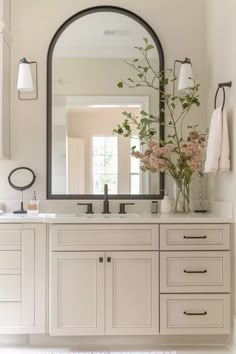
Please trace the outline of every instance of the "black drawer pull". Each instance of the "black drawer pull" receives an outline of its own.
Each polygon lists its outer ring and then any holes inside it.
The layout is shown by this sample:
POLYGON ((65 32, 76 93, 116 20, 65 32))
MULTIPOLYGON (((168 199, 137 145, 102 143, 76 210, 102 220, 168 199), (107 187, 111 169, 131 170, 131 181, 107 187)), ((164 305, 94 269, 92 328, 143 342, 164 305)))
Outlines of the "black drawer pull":
POLYGON ((102 263, 103 263, 103 257, 99 257, 99 262, 102 263))
POLYGON ((184 235, 183 238, 186 239, 205 239, 208 237, 206 235, 202 236, 188 236, 184 235))
POLYGON ((198 270, 194 271, 188 270, 184 270, 184 273, 197 273, 195 274, 199 273, 199 274, 203 273, 207 273, 207 272, 206 268, 205 270, 201 270, 197 271, 198 270))
POLYGON ((198 312, 194 313, 195 312, 190 312, 184 311, 183 313, 186 315, 195 315, 193 316, 197 315, 204 316, 202 315, 207 315, 207 311, 202 312, 198 312))
POLYGON ((107 257, 107 262, 110 263, 111 261, 111 257, 107 257))

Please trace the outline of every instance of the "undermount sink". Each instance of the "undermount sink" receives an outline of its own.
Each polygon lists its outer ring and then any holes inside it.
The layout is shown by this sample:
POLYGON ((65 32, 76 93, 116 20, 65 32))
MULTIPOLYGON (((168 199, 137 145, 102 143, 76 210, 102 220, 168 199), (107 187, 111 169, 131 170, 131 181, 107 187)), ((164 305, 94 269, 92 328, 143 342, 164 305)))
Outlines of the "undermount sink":
POLYGON ((131 214, 120 214, 116 213, 106 214, 99 213, 95 214, 85 214, 67 213, 57 213, 53 214, 45 214, 46 217, 56 217, 61 218, 59 217, 66 218, 94 218, 92 219, 97 218, 136 218, 140 216, 139 214, 129 213, 131 214))
POLYGON ((126 218, 139 217, 139 214, 135 214, 129 213, 131 214, 124 214, 112 213, 110 214, 78 214, 79 217, 96 218, 126 218))

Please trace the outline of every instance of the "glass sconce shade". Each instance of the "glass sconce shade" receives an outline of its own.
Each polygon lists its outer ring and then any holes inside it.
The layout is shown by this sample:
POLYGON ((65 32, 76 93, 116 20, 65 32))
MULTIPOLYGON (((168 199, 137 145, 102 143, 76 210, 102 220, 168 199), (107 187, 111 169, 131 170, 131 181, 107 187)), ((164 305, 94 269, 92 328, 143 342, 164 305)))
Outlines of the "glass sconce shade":
POLYGON ((193 85, 193 77, 192 66, 191 62, 187 57, 184 62, 182 62, 180 69, 178 85, 178 90, 183 90, 189 87, 192 87, 193 85))
POLYGON ((18 78, 17 85, 17 90, 21 92, 32 92, 34 89, 30 64, 26 59, 27 58, 22 58, 19 64, 18 78))

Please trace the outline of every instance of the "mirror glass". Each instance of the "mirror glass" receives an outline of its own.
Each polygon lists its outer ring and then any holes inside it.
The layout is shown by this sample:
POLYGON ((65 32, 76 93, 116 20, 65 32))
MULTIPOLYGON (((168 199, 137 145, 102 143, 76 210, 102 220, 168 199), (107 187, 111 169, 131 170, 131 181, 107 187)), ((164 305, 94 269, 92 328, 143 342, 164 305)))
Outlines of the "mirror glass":
POLYGON ((155 46, 150 52, 149 59, 156 71, 163 69, 160 65, 160 56, 153 37, 141 23, 123 12, 96 11, 75 19, 64 28, 51 45, 51 57, 49 54, 49 98, 48 117, 50 126, 48 140, 48 197, 56 196, 65 197, 75 196, 79 199, 84 196, 93 198, 102 194, 106 182, 109 187, 109 193, 115 196, 128 197, 158 195, 160 191, 160 175, 140 171, 139 160, 130 155, 132 145, 143 149, 135 132, 131 138, 126 138, 112 134, 118 123, 124 122, 124 111, 132 113, 139 116, 141 110, 151 113, 159 118, 159 95, 157 91, 147 87, 130 88, 126 86, 120 88, 116 85, 123 79, 125 80, 135 74, 132 67, 126 62, 131 62, 136 58, 142 60, 139 52, 133 47, 140 47, 144 45, 143 37, 155 46))
POLYGON ((20 167, 18 168, 13 170, 8 177, 10 185, 15 189, 23 191, 31 187, 33 184, 35 180, 35 176, 34 172, 30 169, 25 167, 20 167))

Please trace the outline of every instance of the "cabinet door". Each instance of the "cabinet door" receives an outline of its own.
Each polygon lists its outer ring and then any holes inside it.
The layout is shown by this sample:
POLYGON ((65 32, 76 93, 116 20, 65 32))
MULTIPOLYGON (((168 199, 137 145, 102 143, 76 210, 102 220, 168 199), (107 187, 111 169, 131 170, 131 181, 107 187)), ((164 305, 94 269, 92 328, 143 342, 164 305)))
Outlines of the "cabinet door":
POLYGON ((20 334, 45 333, 45 305, 46 261, 46 230, 45 225, 12 225, 0 225, 0 334, 20 334))
POLYGON ((95 335, 104 334, 104 252, 54 252, 51 256, 51 260, 50 283, 51 287, 50 292, 50 335, 95 335))
POLYGON ((143 252, 110 252, 106 253, 106 334, 113 335, 154 335, 159 333, 159 288, 158 253, 145 251, 143 252))

